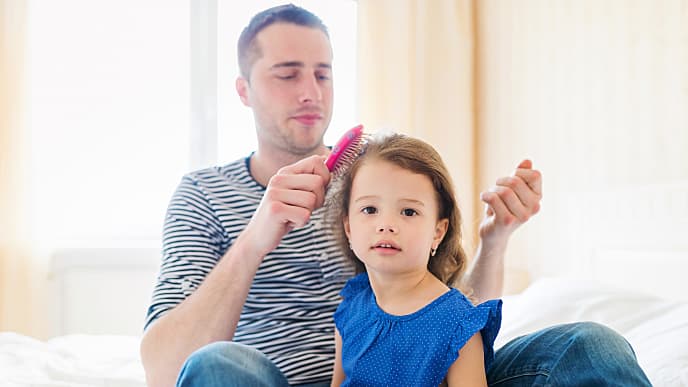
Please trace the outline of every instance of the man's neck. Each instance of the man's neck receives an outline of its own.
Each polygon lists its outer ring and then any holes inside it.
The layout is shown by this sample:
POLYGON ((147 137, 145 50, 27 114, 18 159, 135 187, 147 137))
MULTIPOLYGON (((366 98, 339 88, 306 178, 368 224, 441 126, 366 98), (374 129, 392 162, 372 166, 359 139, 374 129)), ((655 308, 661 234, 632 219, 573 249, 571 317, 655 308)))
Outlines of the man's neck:
POLYGON ((267 186, 269 181, 281 168, 294 163, 312 155, 318 154, 323 155, 328 153, 328 148, 323 145, 318 150, 308 154, 300 155, 274 151, 267 151, 259 149, 251 156, 250 163, 250 173, 257 182, 263 186, 267 186))

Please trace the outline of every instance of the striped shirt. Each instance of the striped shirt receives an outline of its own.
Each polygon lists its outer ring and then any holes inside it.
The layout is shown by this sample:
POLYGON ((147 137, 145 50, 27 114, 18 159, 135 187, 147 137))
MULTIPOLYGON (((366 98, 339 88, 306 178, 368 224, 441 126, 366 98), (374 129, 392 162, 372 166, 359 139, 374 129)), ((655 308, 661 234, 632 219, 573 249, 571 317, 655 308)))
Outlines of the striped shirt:
MULTIPOLYGON (((334 325, 332 316, 340 301, 339 293, 345 283, 353 274, 353 270, 340 251, 330 228, 326 227, 325 208, 315 210, 307 224, 288 233, 277 248, 265 257, 256 274, 240 317, 234 340, 258 349, 274 362, 292 384, 330 380, 334 357, 334 325)), ((163 236, 163 254, 161 267, 146 320, 145 327, 177 305, 194 292, 247 225, 265 193, 265 188, 255 181, 249 171, 249 157, 220 167, 207 168, 184 176, 172 198, 167 211, 163 236)))

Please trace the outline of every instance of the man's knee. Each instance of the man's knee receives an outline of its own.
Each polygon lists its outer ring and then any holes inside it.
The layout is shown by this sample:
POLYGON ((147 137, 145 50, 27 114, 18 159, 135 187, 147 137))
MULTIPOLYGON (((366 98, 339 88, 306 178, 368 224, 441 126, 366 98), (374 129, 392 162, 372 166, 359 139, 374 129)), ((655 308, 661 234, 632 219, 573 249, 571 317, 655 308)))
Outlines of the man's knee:
POLYGON ((494 363, 488 372, 488 378, 491 386, 550 385, 578 385, 645 386, 651 385, 639 365, 630 344, 619 334, 612 329, 594 322, 578 322, 553 326, 515 339, 497 351, 494 363))
POLYGON ((187 359, 180 373, 177 384, 179 386, 197 386, 230 385, 226 383, 237 382, 236 385, 275 386, 286 384, 286 380, 275 364, 261 352, 251 347, 234 342, 221 341, 209 344, 193 352, 187 359))
POLYGON ((195 366, 198 365, 212 366, 216 365, 221 366, 234 362, 234 358, 240 357, 245 350, 242 345, 231 342, 221 341, 208 344, 200 348, 191 354, 186 360, 186 364, 195 366))
POLYGON ((629 342, 622 336, 614 330, 604 325, 594 322, 580 322, 563 325, 563 330, 571 343, 577 347, 595 351, 602 356, 606 353, 612 355, 616 358, 620 356, 628 356, 635 361, 635 354, 629 342))

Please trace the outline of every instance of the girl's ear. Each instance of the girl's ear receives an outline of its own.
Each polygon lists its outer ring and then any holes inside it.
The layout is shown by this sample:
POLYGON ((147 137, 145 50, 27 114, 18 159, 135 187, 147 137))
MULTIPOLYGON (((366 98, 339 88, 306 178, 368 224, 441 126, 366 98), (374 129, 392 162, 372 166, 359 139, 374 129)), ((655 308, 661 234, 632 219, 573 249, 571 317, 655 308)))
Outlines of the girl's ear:
POLYGON ((350 239, 351 233, 350 231, 349 218, 348 216, 344 216, 342 221, 343 223, 345 233, 347 237, 347 239, 350 239))
POLYGON ((441 242, 446 234, 446 233, 448 229, 448 224, 449 220, 447 218, 443 218, 438 221, 436 225, 434 238, 433 241, 433 246, 437 247, 441 242))

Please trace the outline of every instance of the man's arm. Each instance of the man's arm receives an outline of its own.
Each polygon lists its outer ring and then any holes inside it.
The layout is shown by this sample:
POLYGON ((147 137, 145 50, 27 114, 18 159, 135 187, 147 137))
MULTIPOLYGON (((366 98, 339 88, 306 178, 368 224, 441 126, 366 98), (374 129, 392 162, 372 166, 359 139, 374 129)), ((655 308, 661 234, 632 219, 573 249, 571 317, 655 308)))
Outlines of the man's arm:
POLYGON ((142 339, 140 350, 148 385, 152 387, 173 385, 184 362, 191 353, 209 343, 232 340, 247 296, 255 274, 264 257, 278 245, 284 235, 292 229, 306 224, 312 211, 323 205, 326 185, 329 181, 329 174, 321 156, 313 156, 281 169, 269 182, 264 197, 248 225, 195 292, 167 313, 160 317, 147 328, 142 339))
POLYGON ((539 171, 532 169, 532 161, 524 160, 518 166, 513 175, 500 178, 496 181, 496 185, 481 194, 481 200, 486 203, 486 212, 479 229, 480 241, 473 263, 467 274, 466 280, 479 302, 500 297, 503 291, 504 269, 504 257, 509 237, 516 229, 539 211, 542 194, 542 178, 539 171))
POLYGON ((335 358, 331 383, 331 387, 337 387, 341 385, 346 377, 343 370, 342 363, 342 338, 338 331, 335 327, 335 358))

